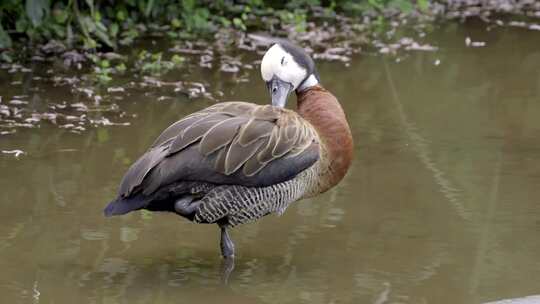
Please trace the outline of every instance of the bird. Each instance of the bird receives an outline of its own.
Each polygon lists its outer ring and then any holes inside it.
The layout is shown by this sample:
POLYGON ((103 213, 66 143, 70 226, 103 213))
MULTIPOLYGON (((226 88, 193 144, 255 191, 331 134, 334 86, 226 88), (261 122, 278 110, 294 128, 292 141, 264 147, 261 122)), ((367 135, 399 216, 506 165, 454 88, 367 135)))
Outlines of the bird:
POLYGON ((239 101, 221 102, 191 114, 172 124, 161 133, 147 151, 130 167, 120 183, 117 197, 104 208, 105 216, 121 215, 135 210, 168 211, 199 224, 218 224, 221 233, 220 240, 221 255, 226 259, 235 259, 235 246, 229 234, 230 229, 241 224, 252 222, 272 213, 281 215, 291 203, 323 193, 338 184, 345 177, 353 158, 353 137, 343 109, 335 96, 322 86, 313 60, 304 49, 287 40, 276 40, 265 53, 260 64, 260 71, 271 99, 271 103, 263 105, 239 101), (289 96, 294 90, 297 98, 296 111, 285 107, 289 96))

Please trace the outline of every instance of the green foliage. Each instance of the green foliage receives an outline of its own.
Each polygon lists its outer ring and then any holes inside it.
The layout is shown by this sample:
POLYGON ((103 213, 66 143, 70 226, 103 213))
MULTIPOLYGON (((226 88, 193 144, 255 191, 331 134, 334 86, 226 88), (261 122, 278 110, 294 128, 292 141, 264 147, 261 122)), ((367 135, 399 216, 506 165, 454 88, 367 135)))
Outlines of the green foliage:
POLYGON ((297 32, 304 32, 306 29, 306 24, 307 16, 304 10, 297 9, 296 10, 292 12, 285 10, 279 11, 279 16, 282 23, 287 24, 294 25, 297 32))
POLYGON ((10 48, 12 45, 12 41, 10 37, 5 31, 0 22, 0 49, 6 48, 10 48))
POLYGON ((427 0, 417 0, 417 4, 420 10, 424 12, 426 12, 428 10, 429 6, 429 1, 427 0))
POLYGON ((145 50, 143 50, 138 54, 136 63, 135 64, 135 68, 144 74, 156 75, 160 75, 165 73, 173 69, 182 65, 184 61, 184 58, 178 55, 173 55, 170 60, 164 60, 162 52, 156 53, 151 53, 145 50))
POLYGON ((256 20, 261 16, 273 16, 278 18, 283 25, 294 26, 297 31, 305 31, 307 22, 311 17, 313 7, 322 7, 329 17, 336 11, 354 15, 361 14, 369 10, 380 11, 387 7, 393 7, 407 13, 415 8, 426 11, 430 0, 292 0, 287 2, 264 0, 123 0, 116 1, 108 0, 1 0, 0 5, 0 49, 12 48, 14 42, 45 43, 52 39, 62 41, 71 48, 97 49, 102 48, 114 49, 121 45, 129 45, 148 28, 162 28, 166 27, 166 33, 169 37, 178 38, 209 34, 222 27, 233 27, 238 30, 247 31, 264 27, 264 23, 256 20))
POLYGON ((94 64, 94 68, 93 79, 97 82, 103 84, 109 83, 113 79, 113 75, 118 74, 122 74, 127 70, 126 66, 124 62, 126 60, 123 56, 118 56, 118 58, 113 59, 109 59, 103 58, 93 54, 87 55, 94 64))
POLYGON ((235 17, 234 19, 233 17, 233 23, 236 28, 240 29, 245 31, 246 29, 246 27, 242 19, 240 18, 235 17))
POLYGON ((403 0, 394 0, 389 3, 389 6, 395 7, 399 9, 401 11, 406 13, 412 11, 414 8, 413 4, 411 2, 403 0))
POLYGON ((293 9, 291 10, 302 8, 304 9, 308 7, 315 6, 319 6, 321 5, 321 1, 319 0, 292 0, 287 2, 286 7, 289 9, 293 9))
POLYGON ((343 11, 352 15, 358 15, 370 10, 381 11, 388 7, 396 8, 400 11, 404 13, 409 13, 417 7, 423 11, 427 11, 429 4, 429 0, 337 0, 331 2, 338 8, 343 11))
POLYGON ((206 32, 210 30, 211 26, 209 21, 210 15, 210 11, 205 7, 201 7, 197 5, 198 1, 194 0, 182 0, 182 16, 185 26, 188 31, 202 32, 206 32))
POLYGON ((41 25, 44 18, 46 16, 49 14, 49 5, 50 5, 48 0, 26 0, 25 9, 26 9, 26 13, 31 22, 34 27, 41 25))
POLYGON ((185 58, 179 55, 176 54, 171 57, 171 61, 176 65, 174 66, 180 66, 184 63, 185 59, 185 58))

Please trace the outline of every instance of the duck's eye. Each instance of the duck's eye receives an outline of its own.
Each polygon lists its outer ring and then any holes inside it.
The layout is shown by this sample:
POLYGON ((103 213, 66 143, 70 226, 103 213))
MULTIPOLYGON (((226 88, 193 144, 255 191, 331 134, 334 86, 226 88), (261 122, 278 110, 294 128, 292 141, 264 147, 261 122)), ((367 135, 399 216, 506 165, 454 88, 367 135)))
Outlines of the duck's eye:
POLYGON ((281 61, 281 65, 284 65, 285 63, 285 57, 282 57, 281 61))

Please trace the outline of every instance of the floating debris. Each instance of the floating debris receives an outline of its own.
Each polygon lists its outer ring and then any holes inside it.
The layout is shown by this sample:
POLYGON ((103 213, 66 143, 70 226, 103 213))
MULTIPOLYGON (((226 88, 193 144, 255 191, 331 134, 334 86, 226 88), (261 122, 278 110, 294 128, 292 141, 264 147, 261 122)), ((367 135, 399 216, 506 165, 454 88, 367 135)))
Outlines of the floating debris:
POLYGON ((40 50, 44 53, 48 55, 60 54, 61 53, 65 52, 66 48, 66 46, 62 43, 56 40, 50 40, 50 41, 40 47, 40 50))
POLYGON ((208 92, 205 84, 198 82, 178 81, 174 82, 170 82, 162 81, 154 77, 144 76, 143 81, 138 85, 141 87, 155 87, 159 88, 164 87, 172 87, 174 93, 184 93, 187 97, 192 98, 204 97, 213 100, 215 100, 211 93, 208 92))
POLYGON ((18 157, 27 153, 21 150, 16 149, 14 150, 2 150, 2 153, 5 154, 13 155, 16 158, 20 158, 18 157))
POLYGON ((186 46, 181 46, 177 45, 172 48, 169 49, 170 52, 177 53, 187 54, 196 55, 200 55, 204 54, 211 55, 212 51, 211 50, 206 48, 204 49, 195 49, 196 45, 192 43, 189 42, 184 45, 186 46))
POLYGON ((90 98, 94 95, 94 93, 93 89, 89 88, 77 88, 77 90, 85 94, 86 94, 87 97, 90 98))
MULTIPOLYGON (((254 46, 254 50, 255 49, 259 47, 265 47, 265 48, 275 42, 275 38, 268 35, 255 33, 250 33, 245 36, 250 39, 250 43, 254 46)), ((242 40, 243 43, 246 40, 242 40)))
POLYGON ((14 129, 6 131, 0 131, 0 135, 8 135, 16 133, 16 130, 14 129))
POLYGON ((11 74, 22 72, 24 73, 28 73, 32 71, 32 70, 23 66, 19 64, 10 64, 6 65, 2 65, 2 68, 4 68, 8 69, 8 73, 11 74))
POLYGON ((81 80, 81 79, 75 76, 71 77, 53 76, 55 77, 52 77, 52 81, 53 81, 55 86, 59 86, 68 85, 72 86, 80 82, 81 80))
POLYGON ((220 60, 221 68, 220 66, 220 71, 231 73, 235 73, 239 72, 243 64, 239 57, 234 57, 226 55, 221 55, 220 60))
POLYGON ((10 115, 9 107, 5 105, 0 105, 0 115, 6 116, 9 117, 10 115))
POLYGON ((241 69, 238 66, 227 63, 222 63, 220 69, 220 71, 225 72, 232 73, 236 73, 241 69))
POLYGON ((323 59, 331 61, 333 61, 350 62, 351 58, 351 50, 343 47, 333 47, 335 48, 330 48, 326 49, 323 53, 317 53, 313 55, 314 59, 323 59))
POLYGON ((159 101, 169 100, 173 98, 169 96, 168 96, 161 96, 156 99, 159 101))
POLYGON ((410 45, 406 46, 406 48, 405 49, 409 51, 411 50, 420 51, 437 51, 438 49, 437 47, 427 44, 419 44, 415 42, 414 42, 410 45))
POLYGON ((485 42, 477 41, 472 41, 470 37, 466 37, 465 41, 465 45, 468 47, 483 47, 487 44, 485 42))
POLYGON ((189 96, 191 98, 193 98, 201 96, 208 96, 205 94, 207 94, 205 86, 201 83, 193 82, 191 83, 191 87, 188 88, 189 96))
POLYGON ((422 44, 417 42, 413 39, 409 37, 403 37, 395 43, 386 44, 380 41, 374 41, 373 43, 375 47, 379 49, 379 53, 397 55, 400 50, 413 51, 429 51, 433 52, 438 50, 438 48, 429 44, 422 44))
MULTIPOLYGON (((435 16, 439 16, 448 19, 465 19, 473 17, 481 20, 489 24, 494 24, 498 26, 504 26, 506 23, 499 19, 493 19, 493 17, 498 17, 503 14, 510 17, 515 16, 522 20, 524 16, 536 18, 540 18, 540 2, 533 0, 525 0, 521 1, 509 0, 500 0, 496 1, 490 0, 450 0, 439 3, 431 2, 430 8, 435 16)), ((521 20, 520 21, 512 20, 507 23, 508 26, 518 27, 532 30, 536 30, 535 25, 521 20)))
POLYGON ((214 58, 210 55, 206 54, 200 57, 199 66, 206 68, 212 68, 212 62, 214 58))
POLYGON ((82 67, 82 63, 86 62, 86 57, 82 54, 74 50, 66 52, 62 55, 63 60, 63 63, 65 67, 71 67, 73 66, 80 70, 82 67))
POLYGON ((13 105, 18 105, 29 104, 27 103, 29 102, 16 99, 12 99, 14 100, 10 100, 9 103, 13 105))
POLYGON ((124 92, 125 92, 125 89, 122 87, 109 87, 108 89, 107 87, 107 92, 111 93, 124 92))
POLYGON ((115 117, 119 117, 121 113, 117 104, 113 103, 109 94, 106 102, 104 96, 94 93, 93 89, 87 88, 80 88, 74 87, 71 92, 84 92, 83 97, 92 96, 88 100, 84 98, 80 101, 70 103, 63 101, 58 103, 52 102, 46 102, 46 111, 37 111, 41 106, 40 98, 35 95, 32 98, 27 95, 20 95, 9 97, 9 102, 0 105, 0 135, 7 135, 15 133, 18 128, 39 128, 44 122, 53 125, 63 128, 75 133, 80 133, 88 129, 89 126, 102 125, 126 125, 126 123, 121 123, 111 122, 115 117), (103 118, 98 119, 94 118, 90 119, 87 115, 88 112, 99 113, 103 118), (33 100, 31 107, 27 99, 33 100))
POLYGON ((108 118, 104 117, 101 117, 101 118, 94 120, 91 119, 89 120, 92 125, 97 126, 128 126, 131 124, 128 122, 121 123, 111 122, 108 118))
POLYGON ((70 107, 75 108, 77 111, 86 112, 88 111, 88 106, 85 104, 81 102, 76 103, 70 104, 70 107))
POLYGON ((76 125, 70 123, 68 124, 61 125, 58 127, 63 128, 67 128, 65 129, 70 128, 74 128, 75 126, 76 125))

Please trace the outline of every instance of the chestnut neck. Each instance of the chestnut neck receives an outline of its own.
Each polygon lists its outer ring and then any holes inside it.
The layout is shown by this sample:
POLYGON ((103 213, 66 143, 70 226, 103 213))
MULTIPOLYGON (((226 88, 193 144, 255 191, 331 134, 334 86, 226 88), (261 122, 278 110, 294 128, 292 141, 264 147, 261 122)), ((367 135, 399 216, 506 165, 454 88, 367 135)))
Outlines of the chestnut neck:
POLYGON ((345 175, 352 161, 353 153, 353 141, 349 125, 348 125, 345 114, 341 106, 335 97, 328 91, 319 85, 315 85, 304 90, 296 92, 297 96, 298 112, 301 116, 314 126, 321 140, 321 158, 328 168, 323 168, 323 173, 327 183, 321 192, 324 192, 339 182, 345 175))

